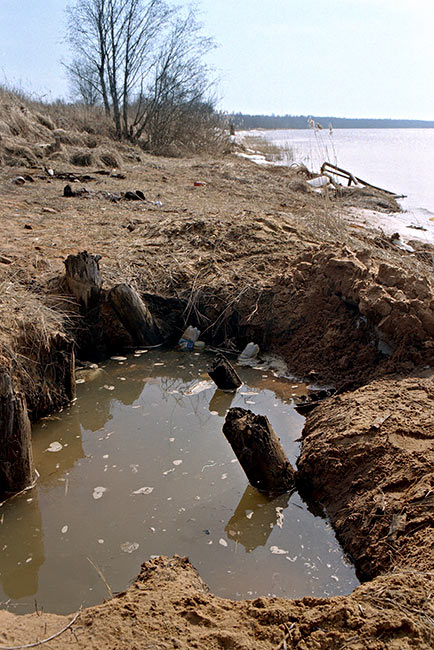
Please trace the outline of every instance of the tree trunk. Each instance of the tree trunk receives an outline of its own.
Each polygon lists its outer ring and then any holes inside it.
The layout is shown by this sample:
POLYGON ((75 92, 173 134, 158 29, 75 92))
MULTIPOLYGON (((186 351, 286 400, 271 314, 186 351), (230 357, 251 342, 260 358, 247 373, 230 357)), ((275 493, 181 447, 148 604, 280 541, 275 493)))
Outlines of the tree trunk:
POLYGON ((255 415, 250 411, 240 408, 233 408, 228 411, 223 428, 223 432, 237 457, 251 484, 259 490, 268 493, 282 493, 291 489, 294 485, 295 472, 287 458, 279 439, 265 416, 255 415))
POLYGON ((232 366, 222 354, 218 354, 213 362, 211 367, 208 373, 212 380, 214 381, 218 388, 222 390, 235 391, 242 385, 242 381, 232 366))
POLYGON ((113 308, 122 324, 129 333, 136 344, 141 345, 154 345, 161 342, 161 336, 159 328, 147 307, 138 294, 132 288, 125 284, 119 284, 111 289, 108 294, 109 300, 113 308))
POLYGON ((69 289, 79 303, 83 311, 87 312, 99 303, 102 283, 99 268, 99 261, 102 256, 88 254, 86 250, 76 255, 69 255, 65 261, 66 271, 66 283, 69 289))
POLYGON ((1 368, 0 373, 0 496, 21 491, 32 483, 34 476, 34 471, 31 441, 31 426, 23 396, 14 392, 10 375, 7 370, 1 368))

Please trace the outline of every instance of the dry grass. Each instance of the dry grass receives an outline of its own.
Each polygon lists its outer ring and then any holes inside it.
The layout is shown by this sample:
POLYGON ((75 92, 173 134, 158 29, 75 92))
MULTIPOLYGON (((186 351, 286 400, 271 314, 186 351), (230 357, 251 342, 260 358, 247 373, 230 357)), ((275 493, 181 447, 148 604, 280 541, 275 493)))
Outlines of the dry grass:
POLYGON ((281 163, 286 165, 292 163, 294 159, 294 154, 293 149, 289 146, 279 146, 269 141, 266 137, 249 133, 248 135, 244 135, 242 139, 243 145, 255 153, 263 154, 268 162, 281 163))

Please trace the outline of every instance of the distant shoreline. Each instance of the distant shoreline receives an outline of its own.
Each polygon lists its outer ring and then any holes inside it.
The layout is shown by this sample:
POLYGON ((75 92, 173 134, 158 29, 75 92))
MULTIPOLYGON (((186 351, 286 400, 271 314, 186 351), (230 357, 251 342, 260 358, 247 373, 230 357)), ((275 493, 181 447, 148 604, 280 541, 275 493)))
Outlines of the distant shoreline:
POLYGON ((331 123, 333 129, 378 128, 384 129, 405 128, 421 128, 434 129, 434 121, 419 120, 389 119, 361 118, 341 118, 329 116, 293 116, 289 115, 281 116, 259 115, 253 115, 237 113, 228 115, 229 122, 233 124, 236 130, 262 129, 266 130, 289 129, 308 129, 310 119, 324 129, 328 129, 331 123))

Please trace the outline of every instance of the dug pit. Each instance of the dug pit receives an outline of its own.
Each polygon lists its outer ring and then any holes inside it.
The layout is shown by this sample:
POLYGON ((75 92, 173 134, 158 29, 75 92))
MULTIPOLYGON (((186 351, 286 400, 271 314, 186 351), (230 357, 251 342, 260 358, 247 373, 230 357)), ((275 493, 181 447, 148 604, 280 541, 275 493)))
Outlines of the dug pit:
POLYGON ((244 385, 235 394, 218 391, 206 372, 213 357, 206 353, 140 350, 136 354, 112 359, 101 366, 78 372, 77 400, 62 412, 45 418, 33 427, 34 460, 41 477, 33 490, 8 501, 3 507, 2 540, 0 551, 0 600, 4 608, 20 614, 34 611, 36 600, 38 608, 61 614, 99 603, 111 594, 124 590, 138 574, 141 562, 161 555, 186 554, 216 596, 237 599, 265 596, 297 597, 347 595, 359 584, 354 569, 337 542, 329 522, 320 509, 305 502, 296 491, 271 498, 252 488, 221 431, 228 407, 242 407, 267 416, 293 465, 299 454, 304 418, 295 411, 295 401, 306 393, 306 387, 273 371, 273 360, 254 366, 236 366, 244 385))

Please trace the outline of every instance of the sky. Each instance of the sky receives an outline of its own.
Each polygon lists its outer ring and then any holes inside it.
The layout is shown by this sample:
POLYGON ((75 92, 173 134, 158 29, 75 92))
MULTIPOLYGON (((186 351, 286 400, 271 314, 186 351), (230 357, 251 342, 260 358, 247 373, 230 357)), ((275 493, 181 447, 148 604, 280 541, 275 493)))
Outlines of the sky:
MULTIPOLYGON (((381 118, 434 119, 434 0, 196 0, 206 35, 213 37, 218 45, 207 57, 218 77, 219 108, 230 112, 381 118)), ((45 99, 68 98, 68 84, 61 61, 68 61, 69 52, 64 39, 66 0, 0 0, 0 82, 24 89, 45 99)))

